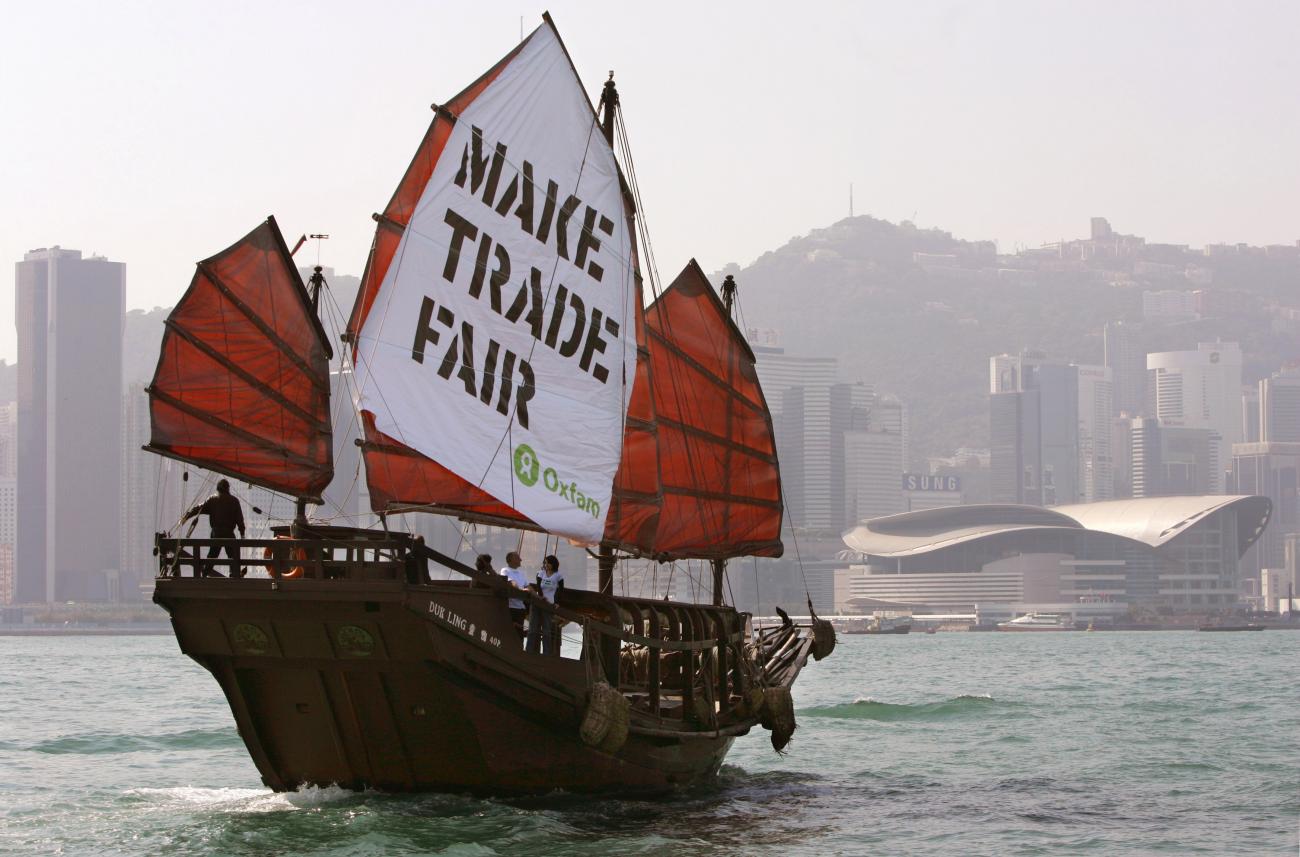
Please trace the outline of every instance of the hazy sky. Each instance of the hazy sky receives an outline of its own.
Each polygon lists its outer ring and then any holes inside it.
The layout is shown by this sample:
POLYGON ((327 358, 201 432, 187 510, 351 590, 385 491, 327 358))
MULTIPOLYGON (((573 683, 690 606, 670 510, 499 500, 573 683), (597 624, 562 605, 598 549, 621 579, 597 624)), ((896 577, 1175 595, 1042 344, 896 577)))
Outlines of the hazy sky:
MULTIPOLYGON (((551 2, 549 8, 591 93, 615 69, 652 237, 665 279, 695 255, 706 271, 754 257, 848 214, 848 185, 853 182, 856 213, 944 228, 963 238, 995 238, 1003 250, 1086 234, 1088 216, 1107 215, 1116 229, 1171 243, 1294 243, 1300 236, 1300 118, 1294 89, 1300 80, 1300 3, 1080 2, 606 3, 551 2)), ((0 260, 16 263, 27 249, 58 244, 127 263, 128 308, 173 304, 188 283, 195 261, 220 250, 273 213, 289 238, 304 232, 330 233, 321 260, 343 273, 361 273, 373 231, 370 213, 383 208, 430 119, 429 103, 448 99, 510 49, 548 6, 521 2, 43 2, 0 6, 0 260)), ((0 276, 0 357, 14 359, 13 274, 0 276)))

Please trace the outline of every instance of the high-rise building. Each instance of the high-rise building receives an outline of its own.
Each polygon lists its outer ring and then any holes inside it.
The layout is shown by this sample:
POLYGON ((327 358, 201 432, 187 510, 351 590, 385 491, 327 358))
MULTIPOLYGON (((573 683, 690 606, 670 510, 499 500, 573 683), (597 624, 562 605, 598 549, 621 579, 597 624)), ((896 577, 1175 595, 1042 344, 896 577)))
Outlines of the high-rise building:
POLYGON ((1234 444, 1232 464, 1227 489, 1232 493, 1264 495, 1272 501, 1272 514, 1264 533, 1243 558, 1241 564, 1243 577, 1257 577, 1262 569, 1285 567, 1285 541, 1288 534, 1300 533, 1300 443, 1260 443, 1234 444))
POLYGON ((1040 478, 1041 470, 1041 451, 1038 442, 1038 391, 1020 391, 993 392, 990 396, 990 501, 994 503, 1039 504, 1041 500, 1040 478))
POLYGON ((786 354, 783 348, 774 344, 775 336, 766 337, 767 344, 753 344, 758 335, 751 331, 751 346, 756 358, 756 370, 765 399, 772 414, 788 525, 803 528, 837 530, 841 526, 842 482, 839 491, 835 490, 836 463, 831 410, 831 388, 836 381, 837 361, 833 358, 803 357, 786 354))
POLYGON ((790 388, 802 386, 829 386, 837 382, 838 364, 835 358, 821 357, 804 357, 787 354, 783 347, 769 344, 755 344, 751 339, 751 347, 756 359, 756 370, 762 390, 770 411, 775 416, 781 412, 784 393, 790 388))
MULTIPOLYGON (((828 529, 837 530, 856 522, 857 500, 860 492, 873 490, 875 486, 872 475, 863 469, 859 458, 850 458, 849 434, 868 431, 873 428, 873 419, 880 403, 873 386, 862 383, 839 383, 831 386, 829 401, 831 416, 830 452, 831 456, 831 523, 828 529)), ((899 466, 898 460, 892 460, 890 466, 899 466)))
POLYGON ((1258 387, 1245 386, 1242 391, 1242 443, 1255 443, 1260 442, 1261 425, 1260 420, 1260 399, 1258 387))
MULTIPOLYGON (((1148 415, 1158 417, 1162 426, 1208 429, 1220 435, 1219 462, 1226 463, 1232 444, 1241 442, 1243 430, 1241 416, 1242 356, 1238 344, 1233 342, 1199 343, 1196 351, 1160 352, 1147 354, 1148 380, 1148 398, 1154 406, 1148 415)), ((1221 477, 1216 484, 1223 485, 1221 477)))
POLYGON ((1280 372, 1259 381, 1257 394, 1259 429, 1259 441, 1267 443, 1274 442, 1293 443, 1300 442, 1300 369, 1291 368, 1280 372))
POLYGON ((0 405, 0 478, 16 478, 17 472, 17 402, 7 402, 0 405))
POLYGON ((1112 498, 1117 499, 1133 497, 1132 470, 1133 460, 1132 451, 1133 429, 1133 417, 1117 416, 1112 419, 1111 428, 1111 441, 1113 485, 1112 498))
POLYGON ((120 560, 120 423, 125 266, 99 257, 83 258, 80 252, 56 247, 29 252, 16 266, 16 320, 18 347, 18 491, 15 599, 21 602, 112 599, 120 594, 117 568, 120 560))
POLYGON ((829 529, 833 527, 832 520, 830 386, 797 386, 787 388, 782 396, 780 415, 773 418, 787 519, 790 526, 811 529, 829 529))
POLYGON ((1223 469, 1218 457, 1222 440, 1212 429, 1195 429, 1178 426, 1168 426, 1153 418, 1136 418, 1131 421, 1131 468, 1132 496, 1136 498, 1164 496, 1218 494, 1223 492, 1223 469))
POLYGON ((1033 505, 1053 505, 1076 502, 1079 498, 1078 418, 1079 410, 1078 376, 1076 367, 1052 360, 1038 352, 1023 352, 1018 355, 1000 355, 990 360, 990 460, 992 501, 996 503, 1017 503, 1033 505))
POLYGON ((17 523, 17 503, 16 478, 12 476, 0 476, 0 605, 12 604, 14 600, 14 565, 13 565, 17 523))
POLYGON ((895 433, 901 437, 901 450, 902 472, 911 467, 909 428, 909 414, 907 405, 896 396, 884 393, 877 398, 871 408, 870 423, 876 430, 895 433))
POLYGON ((908 452, 908 415, 906 405, 893 395, 878 396, 872 384, 836 382, 837 361, 832 358, 792 356, 775 344, 775 335, 751 331, 749 338, 756 357, 756 370, 773 419, 788 525, 837 535, 844 527, 854 524, 862 515, 875 516, 901 511, 901 477, 906 468, 908 452))
POLYGON ((846 525, 873 518, 905 511, 902 487, 902 435, 896 432, 866 429, 845 432, 843 436, 846 525))
POLYGON ((1114 475, 1111 433, 1112 429, 1114 396, 1111 369, 1104 366, 1076 365, 1078 381, 1079 449, 1079 489, 1082 502, 1093 502, 1114 498, 1114 475))
POLYGON ((1104 326, 1104 365, 1111 369, 1114 399, 1113 411, 1116 416, 1126 413, 1131 417, 1142 415, 1146 400, 1146 350, 1143 326, 1129 322, 1110 322, 1104 326))

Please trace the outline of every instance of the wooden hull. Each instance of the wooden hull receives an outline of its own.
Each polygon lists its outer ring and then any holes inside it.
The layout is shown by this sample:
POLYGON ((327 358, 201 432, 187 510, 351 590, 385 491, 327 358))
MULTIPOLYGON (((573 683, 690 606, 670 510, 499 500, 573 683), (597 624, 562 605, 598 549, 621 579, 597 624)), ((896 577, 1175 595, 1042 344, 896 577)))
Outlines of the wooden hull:
POLYGON ((240 732, 266 786, 278 791, 325 784, 399 792, 432 790, 494 794, 537 793, 560 789, 582 792, 661 792, 714 777, 735 736, 748 731, 748 724, 723 734, 638 722, 635 711, 627 742, 613 755, 588 746, 578 737, 589 679, 582 661, 526 654, 500 600, 489 590, 462 581, 417 585, 393 581, 241 580, 158 579, 155 600, 169 611, 181 650, 211 671, 226 694, 240 732))

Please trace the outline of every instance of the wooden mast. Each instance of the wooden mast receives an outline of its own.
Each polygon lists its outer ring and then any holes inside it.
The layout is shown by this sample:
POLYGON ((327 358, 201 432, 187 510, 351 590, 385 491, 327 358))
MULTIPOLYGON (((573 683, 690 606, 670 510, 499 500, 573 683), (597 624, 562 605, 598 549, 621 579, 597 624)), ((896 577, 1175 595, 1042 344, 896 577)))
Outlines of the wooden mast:
MULTIPOLYGON (((712 575, 712 605, 721 607, 723 603, 723 589, 726 566, 726 559, 722 558, 711 559, 712 575)), ((736 286, 733 275, 726 275, 721 288, 721 297, 728 317, 732 315, 736 286)), ((730 428, 728 424, 728 436, 730 439, 730 428)), ((730 412, 728 412, 728 420, 730 420, 730 412)))
MULTIPOLYGON (((611 69, 609 78, 604 85, 600 99, 601 119, 601 130, 612 152, 614 146, 615 112, 619 104, 619 97, 613 78, 614 74, 611 69)), ((598 585, 600 593, 613 595, 613 572, 616 561, 612 546, 603 540, 598 549, 598 585)))

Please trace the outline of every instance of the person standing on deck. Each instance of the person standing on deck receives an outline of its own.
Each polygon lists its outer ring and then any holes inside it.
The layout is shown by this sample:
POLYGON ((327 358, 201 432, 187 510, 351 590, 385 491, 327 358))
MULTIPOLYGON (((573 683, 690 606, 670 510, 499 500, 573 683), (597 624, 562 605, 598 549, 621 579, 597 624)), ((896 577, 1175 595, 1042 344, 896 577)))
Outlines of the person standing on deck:
MULTIPOLYGON (((182 519, 181 523, 203 514, 208 514, 212 539, 234 539, 236 528, 241 539, 245 537, 245 524, 240 501, 231 494, 229 482, 224 478, 217 482, 217 492, 201 504, 189 510, 182 519)), ((235 560, 239 558, 238 546, 231 544, 209 546, 208 557, 209 561, 219 556, 223 549, 230 560, 231 575, 243 577, 244 571, 235 560)), ((224 576, 215 570, 214 563, 208 562, 202 566, 203 576, 224 576)))
MULTIPOLYGON (((512 551, 506 555, 506 567, 501 569, 501 574, 515 587, 522 590, 527 589, 529 585, 526 573, 521 569, 521 556, 516 552, 512 551)), ((512 622, 522 639, 524 635, 524 620, 527 613, 522 599, 513 597, 508 600, 508 607, 512 622)))
MULTIPOLYGON (((560 652, 559 627, 553 613, 542 610, 534 605, 530 614, 527 650, 530 653, 537 653, 540 645, 543 654, 559 656, 560 652)), ((547 555, 543 561, 543 567, 532 587, 550 604, 555 605, 558 593, 564 587, 564 576, 560 569, 556 555, 547 555)))

